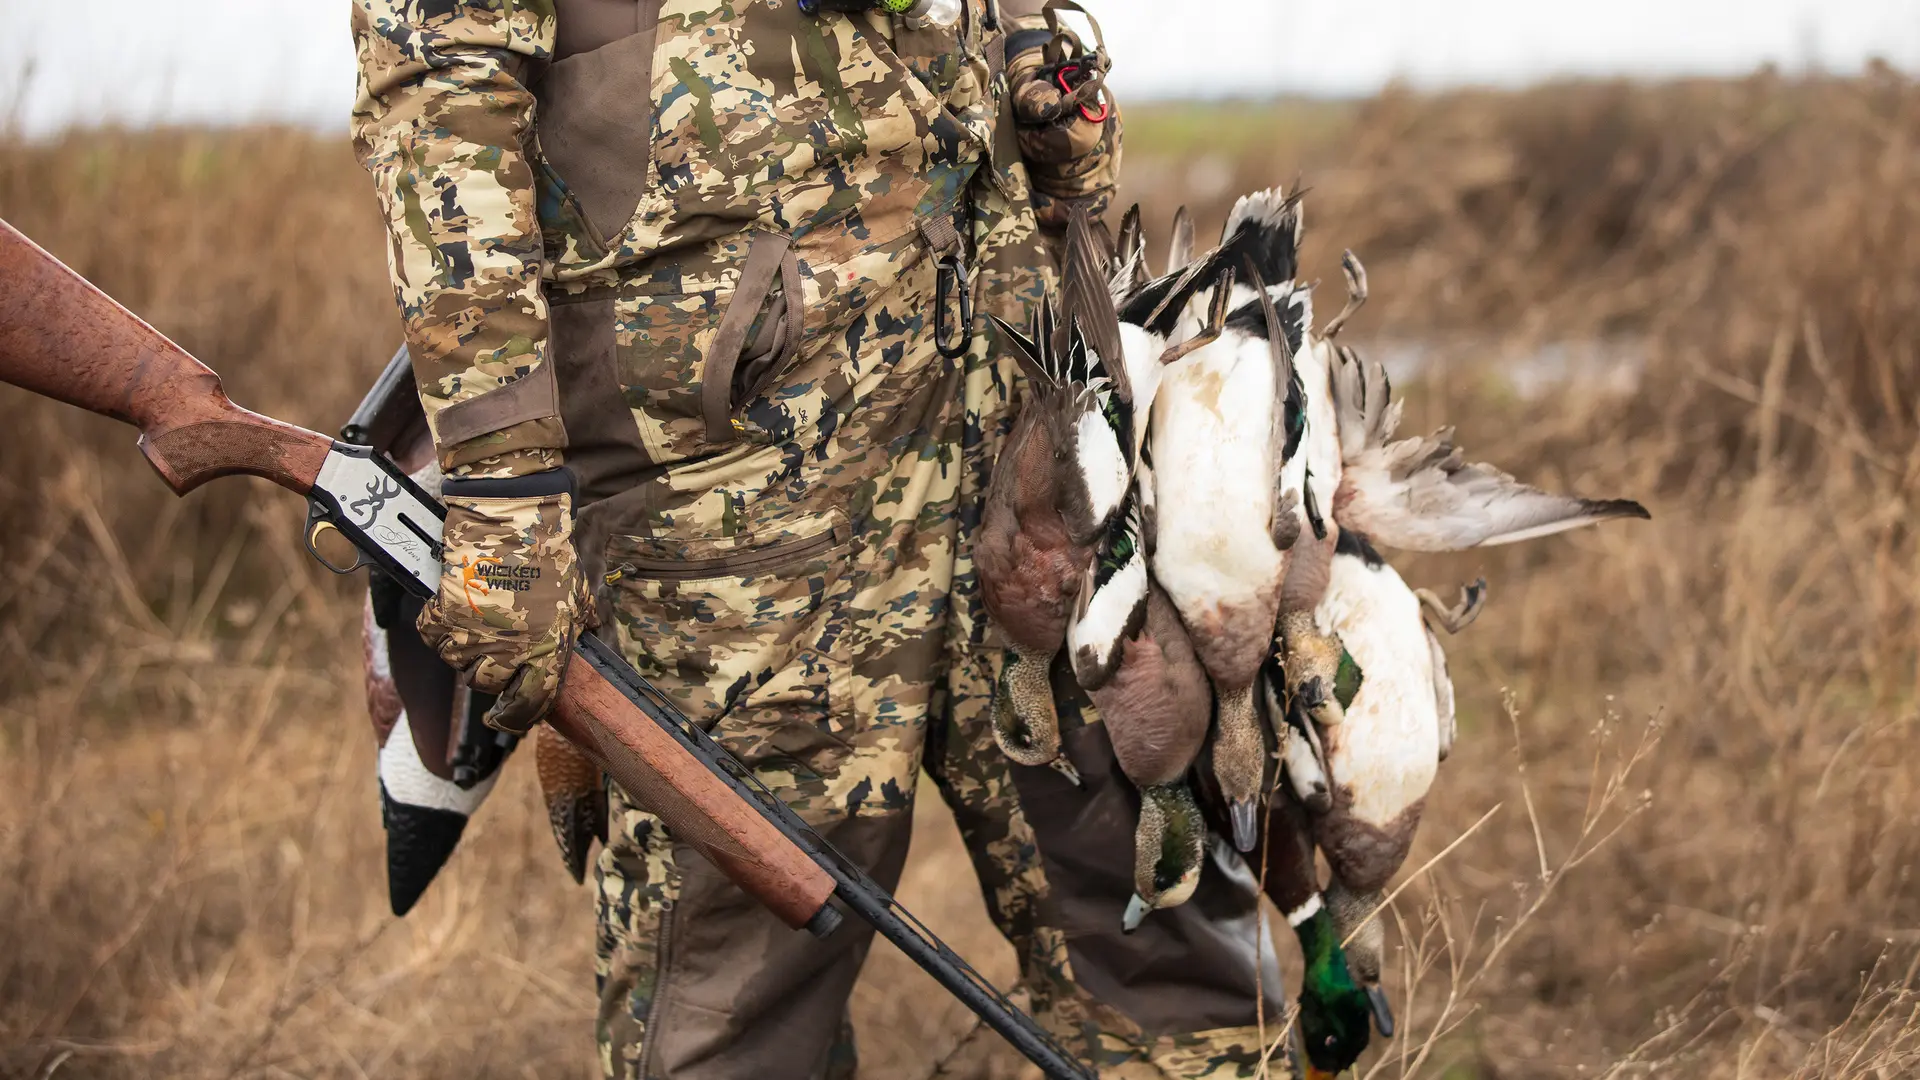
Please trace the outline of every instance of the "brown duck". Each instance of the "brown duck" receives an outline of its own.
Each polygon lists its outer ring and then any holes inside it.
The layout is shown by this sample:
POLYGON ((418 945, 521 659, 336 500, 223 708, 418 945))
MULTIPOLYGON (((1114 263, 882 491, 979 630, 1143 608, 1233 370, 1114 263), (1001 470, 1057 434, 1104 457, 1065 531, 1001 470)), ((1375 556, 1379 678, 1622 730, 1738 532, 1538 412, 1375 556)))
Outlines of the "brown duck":
POLYGON ((1070 422, 1063 423, 1074 400, 1052 360, 1055 333, 1053 309, 1049 301, 1036 313, 1031 338, 994 319, 1027 379, 1027 400, 994 467, 974 551, 985 605, 1010 645, 992 706, 996 743, 1013 761, 1027 765, 1059 764, 1071 776, 1072 768, 1060 758, 1060 735, 1048 673, 1054 656, 1061 650, 1093 547, 1073 539, 1062 511, 1056 458, 1061 439, 1072 431, 1070 422))

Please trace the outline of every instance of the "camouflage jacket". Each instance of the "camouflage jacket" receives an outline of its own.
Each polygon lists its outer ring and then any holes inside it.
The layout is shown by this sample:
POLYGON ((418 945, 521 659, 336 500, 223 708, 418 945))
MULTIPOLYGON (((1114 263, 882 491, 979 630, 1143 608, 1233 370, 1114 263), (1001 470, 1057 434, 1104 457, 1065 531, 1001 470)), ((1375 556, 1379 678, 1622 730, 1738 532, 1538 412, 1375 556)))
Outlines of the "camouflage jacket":
POLYGON ((709 454, 755 426, 739 405, 817 337, 844 331, 868 301, 939 242, 924 227, 953 211, 970 183, 988 182, 1007 192, 1024 184, 1003 112, 1003 35, 1040 24, 1033 0, 1002 1, 998 33, 986 30, 985 0, 969 0, 966 18, 953 30, 911 27, 884 14, 804 16, 792 0, 356 0, 352 21, 361 75, 353 129, 357 155, 372 175, 388 220, 390 269, 442 467, 454 475, 509 475, 551 467, 578 456, 596 434, 569 431, 559 404, 568 373, 555 374, 551 305, 606 296, 653 295, 684 317, 618 328, 624 342, 653 356, 644 371, 593 384, 628 397, 646 465, 666 465, 709 454))

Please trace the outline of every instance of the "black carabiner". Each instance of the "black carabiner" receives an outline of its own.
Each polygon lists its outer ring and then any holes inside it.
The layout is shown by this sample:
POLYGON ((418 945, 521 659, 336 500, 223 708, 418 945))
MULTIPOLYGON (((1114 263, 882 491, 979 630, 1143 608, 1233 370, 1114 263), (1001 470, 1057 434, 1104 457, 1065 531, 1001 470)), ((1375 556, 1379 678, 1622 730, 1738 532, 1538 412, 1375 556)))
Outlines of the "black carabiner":
POLYGON ((934 337, 937 350, 942 357, 951 360, 959 359, 970 351, 974 335, 972 311, 967 269, 962 255, 957 252, 939 260, 937 264, 936 301, 934 316, 934 337), (960 323, 957 340, 949 340, 949 326, 947 319, 949 296, 956 281, 958 292, 957 298, 960 323))

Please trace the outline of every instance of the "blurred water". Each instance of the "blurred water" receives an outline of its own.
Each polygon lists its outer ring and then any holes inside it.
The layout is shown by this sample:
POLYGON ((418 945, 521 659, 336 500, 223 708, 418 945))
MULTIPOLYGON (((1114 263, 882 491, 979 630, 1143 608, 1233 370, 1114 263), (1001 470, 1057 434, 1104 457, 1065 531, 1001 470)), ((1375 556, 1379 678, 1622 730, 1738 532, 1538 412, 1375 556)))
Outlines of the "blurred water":
POLYGON ((1446 369, 1469 370, 1505 381, 1514 394, 1532 401, 1548 391, 1573 387, 1608 396, 1631 394, 1638 389, 1646 363, 1646 343, 1635 338, 1558 341, 1531 346, 1472 340, 1381 339, 1367 343, 1364 354, 1381 362, 1394 382, 1410 382, 1446 369))

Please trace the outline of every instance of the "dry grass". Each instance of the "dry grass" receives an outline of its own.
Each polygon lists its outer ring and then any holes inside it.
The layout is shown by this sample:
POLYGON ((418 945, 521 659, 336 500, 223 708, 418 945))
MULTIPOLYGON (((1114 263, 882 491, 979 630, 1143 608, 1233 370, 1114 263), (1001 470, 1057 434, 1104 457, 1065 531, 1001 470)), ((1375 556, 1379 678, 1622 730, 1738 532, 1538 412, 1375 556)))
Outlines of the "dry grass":
MULTIPOLYGON (((1376 297, 1350 334, 1382 351, 1419 341, 1434 361, 1410 393, 1410 429, 1458 422, 1469 449, 1539 483, 1647 500, 1657 519, 1514 549, 1411 561, 1409 577, 1439 587, 1483 572, 1494 584, 1487 614, 1449 647, 1463 715, 1463 742, 1443 771, 1410 871, 1473 829, 1395 902, 1405 1036, 1371 1059, 1380 1076, 1903 1076, 1920 1066, 1920 889, 1908 880, 1919 816, 1920 546, 1909 527, 1919 471, 1920 89, 1885 72, 1859 81, 1552 87, 1521 95, 1387 96, 1338 113, 1131 114, 1130 175, 1158 237, 1182 197, 1215 227, 1234 192, 1303 175, 1311 186, 1309 271, 1336 282, 1340 246, 1366 258, 1376 297), (1501 369, 1567 343, 1597 343, 1638 360, 1638 390, 1618 396, 1582 381, 1516 394, 1501 369)), ((560 873, 524 767, 514 767, 445 877, 405 922, 386 915, 370 741, 363 736, 351 619, 356 591, 309 566, 297 546, 298 504, 262 485, 226 484, 177 502, 137 462, 125 429, 0 388, 0 648, 14 658, 0 681, 0 1076, 590 1076, 590 899, 560 873)), ((317 428, 336 425, 394 341, 375 214, 343 145, 290 132, 100 134, 9 150, 0 166, 0 212, 220 369, 237 399, 317 428)), ((855 1002, 872 1077, 917 1077, 966 1029, 965 1015, 882 945, 855 1002)), ((982 916, 950 826, 929 799, 905 897, 998 979, 1012 963, 982 916)))

